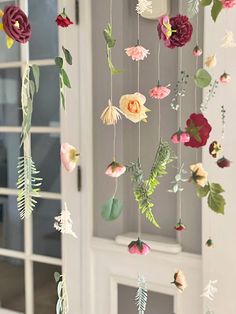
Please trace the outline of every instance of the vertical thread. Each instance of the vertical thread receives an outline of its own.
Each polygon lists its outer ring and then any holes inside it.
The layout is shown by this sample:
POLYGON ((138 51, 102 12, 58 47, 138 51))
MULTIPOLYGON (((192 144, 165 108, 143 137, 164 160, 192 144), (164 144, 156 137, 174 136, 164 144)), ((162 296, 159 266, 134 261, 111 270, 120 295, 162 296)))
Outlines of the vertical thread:
MULTIPOLYGON (((157 77, 158 85, 161 80, 160 65, 160 53, 161 45, 160 40, 158 40, 157 55, 157 77)), ((158 137, 160 141, 161 138, 161 103, 159 98, 158 103, 158 137)))

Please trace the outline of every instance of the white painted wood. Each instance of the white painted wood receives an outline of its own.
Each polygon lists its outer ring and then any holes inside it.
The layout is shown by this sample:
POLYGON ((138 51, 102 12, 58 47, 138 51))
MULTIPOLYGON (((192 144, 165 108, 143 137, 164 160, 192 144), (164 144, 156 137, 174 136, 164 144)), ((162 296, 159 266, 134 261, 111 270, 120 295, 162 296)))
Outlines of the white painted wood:
MULTIPOLYGON (((36 197, 38 198, 42 198, 56 200, 60 200, 61 198, 61 194, 58 193, 46 192, 41 191, 39 196, 36 197)), ((0 188, 0 195, 16 195, 16 197, 18 193, 17 189, 4 188, 0 188)))
POLYGON ((152 12, 147 12, 146 10, 143 14, 142 12, 142 17, 152 20, 156 20, 162 16, 164 15, 168 15, 170 12, 171 7, 170 6, 170 0, 152 0, 152 12))
POLYGON ((14 311, 1 308, 0 309, 0 314, 24 314, 20 312, 16 312, 14 311))
MULTIPOLYGON (((27 61, 21 60, 23 61, 6 62, 1 62, 0 65, 0 69, 11 68, 19 68, 26 65, 27 61)), ((53 59, 44 59, 40 60, 29 60, 29 61, 31 64, 35 64, 39 66, 45 66, 54 65, 55 63, 53 59)))
MULTIPOLYGON (((57 127, 32 127, 31 129, 31 133, 34 134, 34 133, 43 134, 50 134, 54 133, 56 134, 61 132, 61 129, 57 127)), ((0 133, 20 133, 22 132, 22 128, 20 127, 15 127, 4 126, 0 127, 0 133)))

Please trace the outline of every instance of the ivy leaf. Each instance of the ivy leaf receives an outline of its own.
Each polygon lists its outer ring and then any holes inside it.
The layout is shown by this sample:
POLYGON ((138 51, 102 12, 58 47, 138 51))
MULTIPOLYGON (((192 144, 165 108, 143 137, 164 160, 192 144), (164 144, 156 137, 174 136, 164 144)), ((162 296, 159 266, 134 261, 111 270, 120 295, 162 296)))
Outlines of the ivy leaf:
POLYGON ((219 194, 210 192, 208 198, 208 206, 215 212, 219 214, 224 214, 224 210, 226 202, 223 196, 219 194))
POLYGON ((208 194, 210 190, 210 187, 208 183, 207 185, 206 185, 203 187, 198 187, 197 190, 197 196, 200 198, 206 197, 208 194))
POLYGON ((210 74, 205 69, 201 68, 202 69, 198 69, 194 77, 195 84, 200 88, 203 88, 208 86, 209 85, 210 85, 212 78, 210 74))
POLYGON ((67 49, 63 46, 62 47, 62 48, 66 61, 69 65, 72 65, 72 56, 69 50, 67 49))
POLYGON ((201 0, 200 3, 202 6, 209 6, 212 2, 212 0, 201 0))
POLYGON ((63 58, 59 57, 57 57, 56 56, 55 61, 56 66, 58 66, 61 70, 63 66, 63 58))
POLYGON ((215 23, 219 14, 223 8, 222 3, 220 0, 214 0, 213 6, 211 12, 212 19, 213 19, 215 23))
POLYGON ((114 198, 109 198, 103 206, 102 205, 101 215, 104 219, 108 221, 112 221, 118 218, 120 215, 122 211, 123 206, 121 202, 118 199, 114 198))
POLYGON ((210 188, 212 193, 216 193, 219 194, 225 192, 225 191, 220 184, 216 183, 212 183, 211 185, 210 183, 210 188))
POLYGON ((37 94, 39 90, 39 86, 40 72, 39 67, 37 65, 33 64, 32 67, 33 76, 35 84, 36 92, 37 94))
POLYGON ((65 70, 63 69, 61 69, 61 73, 64 85, 68 87, 69 88, 71 88, 71 86, 69 78, 65 70))
POLYGON ((104 29, 103 33, 106 43, 109 49, 110 48, 114 48, 116 41, 113 36, 112 29, 111 23, 110 25, 109 23, 105 29, 104 29))

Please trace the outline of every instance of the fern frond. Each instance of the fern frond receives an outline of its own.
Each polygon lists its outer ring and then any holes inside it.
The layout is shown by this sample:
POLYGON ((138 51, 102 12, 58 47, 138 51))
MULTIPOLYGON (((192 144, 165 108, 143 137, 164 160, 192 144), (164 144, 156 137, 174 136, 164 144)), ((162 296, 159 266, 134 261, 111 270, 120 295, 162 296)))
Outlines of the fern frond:
POLYGON ((192 18, 199 13, 199 10, 200 0, 188 0, 188 3, 187 14, 189 18, 192 18))
POLYGON ((40 187, 43 179, 36 177, 39 173, 36 168, 35 164, 31 157, 24 156, 19 158, 17 167, 18 171, 17 190, 18 188, 17 204, 18 210, 20 214, 21 219, 28 218, 31 214, 34 209, 37 202, 35 198, 39 196, 40 187))
POLYGON ((135 299, 136 304, 138 311, 139 314, 144 314, 146 309, 148 294, 147 286, 144 277, 140 276, 139 275, 138 282, 138 288, 135 299))
POLYGON ((68 314, 69 312, 69 307, 67 290, 65 276, 58 273, 54 273, 54 277, 57 283, 57 291, 58 299, 56 305, 56 314, 68 314))

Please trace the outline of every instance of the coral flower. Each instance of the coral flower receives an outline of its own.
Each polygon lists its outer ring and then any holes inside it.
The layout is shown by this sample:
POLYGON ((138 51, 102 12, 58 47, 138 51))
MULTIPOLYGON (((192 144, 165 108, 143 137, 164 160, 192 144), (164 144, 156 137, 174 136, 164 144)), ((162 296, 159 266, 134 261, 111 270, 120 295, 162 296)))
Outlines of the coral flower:
POLYGON ((166 86, 160 86, 159 84, 153 88, 149 90, 149 96, 152 98, 160 100, 165 98, 170 94, 171 90, 166 86))
POLYGON ((174 229, 177 231, 182 231, 186 229, 186 226, 183 224, 181 218, 178 223, 175 225, 174 229))
POLYGON ((65 9, 66 8, 64 8, 62 13, 58 15, 55 21, 56 22, 58 26, 65 28, 66 28, 73 24, 73 23, 67 15, 65 9))
POLYGON ((221 1, 223 8, 229 9, 227 8, 233 8, 236 4, 236 0, 221 0, 221 1))
POLYGON ((208 68, 212 68, 216 66, 217 64, 217 60, 216 55, 212 55, 210 56, 206 59, 205 64, 208 68))
POLYGON ((147 117, 146 112, 150 111, 147 107, 143 106, 146 101, 146 97, 143 95, 139 93, 135 93, 133 94, 123 95, 120 99, 120 108, 123 113, 127 119, 131 120, 132 122, 136 123, 143 120, 144 120, 145 122, 147 117))
POLYGON ((175 285, 180 292, 182 292, 187 288, 187 284, 186 279, 182 271, 180 270, 178 270, 174 275, 174 281, 170 283, 175 284, 175 285))
POLYGON ((219 154, 222 150, 221 144, 216 141, 214 141, 210 144, 209 148, 209 152, 210 154, 213 158, 217 158, 219 154))
POLYGON ((63 143, 62 145, 61 143, 61 150, 60 154, 61 158, 61 161, 64 167, 68 172, 72 172, 75 168, 78 162, 79 157, 79 153, 77 151, 75 147, 67 143, 63 143))
POLYGON ((197 57, 201 56, 203 52, 201 48, 197 45, 194 47, 192 54, 193 52, 193 56, 197 57))
POLYGON ((217 162, 217 164, 220 168, 224 168, 232 166, 231 165, 231 161, 224 157, 220 158, 217 162))
POLYGON ((186 123, 187 124, 186 131, 190 136, 190 141, 185 143, 184 145, 196 148, 206 145, 208 139, 212 128, 203 114, 198 114, 192 113, 186 123))
POLYGON ((172 143, 176 144, 181 143, 186 143, 190 141, 190 135, 186 132, 185 132, 180 129, 178 131, 171 136, 171 139, 172 143))
POLYGON ((108 104, 108 105, 103 112, 100 118, 103 122, 103 124, 109 125, 113 125, 117 124, 118 120, 121 119, 121 115, 120 114, 121 110, 118 108, 112 105, 110 98, 108 104))
POLYGON ((119 177, 123 174, 125 173, 126 169, 127 168, 123 165, 114 161, 110 164, 109 164, 105 172, 105 174, 114 178, 118 178, 119 177))
POLYGON ((142 241, 138 238, 138 240, 134 241, 131 242, 128 246, 128 250, 130 254, 147 255, 150 251, 151 250, 149 246, 144 242, 142 241))
POLYGON ((191 178, 198 186, 203 187, 205 186, 207 182, 208 174, 204 169, 201 163, 196 163, 198 164, 191 165, 190 167, 192 174, 191 178))
POLYGON ((230 82, 231 78, 231 76, 225 72, 220 76, 220 79, 219 79, 221 83, 226 84, 230 82))
POLYGON ((148 50, 143 47, 139 45, 132 47, 130 47, 126 48, 125 51, 128 56, 132 58, 132 60, 137 61, 141 61, 145 59, 143 58, 147 58, 148 54, 150 54, 149 50, 148 50))

